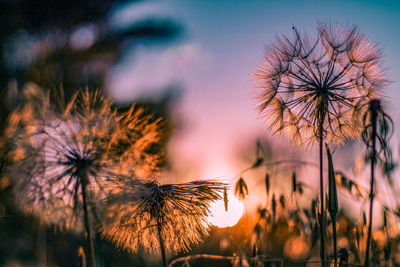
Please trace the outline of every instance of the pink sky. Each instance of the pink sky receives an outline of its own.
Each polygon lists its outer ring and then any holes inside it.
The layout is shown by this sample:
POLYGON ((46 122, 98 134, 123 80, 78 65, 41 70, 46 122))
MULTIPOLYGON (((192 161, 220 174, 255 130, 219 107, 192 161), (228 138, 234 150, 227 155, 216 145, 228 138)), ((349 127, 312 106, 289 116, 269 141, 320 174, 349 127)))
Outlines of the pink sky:
MULTIPOLYGON (((174 161, 192 165, 194 177, 208 178, 223 177, 232 182, 242 166, 238 166, 238 152, 242 146, 257 136, 270 136, 266 122, 262 121, 257 114, 252 75, 263 55, 264 46, 273 40, 275 36, 282 33, 289 34, 293 25, 302 30, 312 32, 316 21, 322 20, 359 25, 361 32, 366 34, 373 40, 377 40, 385 55, 385 66, 389 66, 387 74, 394 81, 387 90, 389 109, 394 115, 400 112, 397 103, 400 99, 398 91, 399 83, 396 78, 400 77, 400 54, 398 47, 400 36, 397 31, 400 26, 398 18, 399 5, 394 2, 376 1, 338 1, 334 3, 324 4, 313 1, 304 1, 300 7, 296 1, 272 1, 232 2, 202 1, 195 4, 191 1, 171 1, 167 3, 160 1, 146 1, 126 9, 117 16, 116 23, 137 19, 146 14, 154 14, 175 18, 181 21, 186 33, 182 40, 167 47, 136 47, 113 72, 109 79, 114 98, 118 101, 156 95, 168 84, 180 84, 183 88, 183 94, 175 111, 182 118, 183 128, 174 137, 170 145, 174 161)), ((308 160, 316 162, 317 154, 312 150, 304 152, 304 157, 308 160)), ((285 136, 272 139, 288 148, 288 140, 285 136)), ((343 168, 349 167, 349 160, 338 160, 338 167, 343 168)), ((395 124, 399 121, 395 115, 395 124)))

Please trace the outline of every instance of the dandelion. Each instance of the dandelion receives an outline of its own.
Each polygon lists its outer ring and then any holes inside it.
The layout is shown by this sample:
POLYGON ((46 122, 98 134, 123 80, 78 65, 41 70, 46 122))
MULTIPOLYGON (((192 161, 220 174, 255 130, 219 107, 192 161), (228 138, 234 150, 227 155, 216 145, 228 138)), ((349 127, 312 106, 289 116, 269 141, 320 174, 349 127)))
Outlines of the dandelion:
MULTIPOLYGON (((133 117, 132 113, 119 115, 117 111, 113 108, 111 100, 103 97, 99 91, 93 91, 85 90, 78 93, 65 105, 61 104, 56 105, 50 102, 50 96, 38 88, 27 87, 26 93, 27 103, 21 110, 16 112, 20 125, 15 134, 15 151, 23 151, 20 159, 14 166, 15 177, 20 177, 17 181, 17 196, 23 208, 28 211, 38 214, 43 222, 57 224, 62 228, 80 230, 84 227, 87 233, 89 256, 91 266, 95 266, 94 253, 92 238, 92 219, 96 198, 104 193, 104 188, 107 183, 112 183, 116 173, 122 172, 117 156, 128 153, 122 149, 130 149, 133 145, 121 146, 127 139, 125 119, 133 117)), ((154 134, 151 130, 142 135, 154 134)))
POLYGON ((350 27, 330 26, 320 23, 317 28, 317 38, 312 39, 306 34, 302 35, 294 28, 294 39, 284 36, 277 39, 275 43, 266 49, 265 59, 255 76, 259 81, 260 89, 258 110, 271 120, 271 127, 276 132, 286 132, 294 143, 307 143, 324 137, 330 142, 342 143, 358 136, 362 130, 357 116, 370 98, 376 95, 378 90, 386 84, 387 80, 379 68, 381 56, 377 46, 358 32, 356 27, 350 27))
POLYGON ((159 145, 165 137, 165 125, 162 120, 162 118, 155 118, 150 112, 150 114, 143 108, 132 105, 130 109, 120 116, 120 128, 122 128, 122 133, 118 138, 119 145, 116 148, 116 153, 120 160, 120 169, 128 172, 124 174, 133 173, 135 177, 140 177, 142 178, 157 174, 160 166, 165 158, 165 153, 162 148, 158 148, 159 145))
MULTIPOLYGON (((319 23, 317 27, 317 37, 313 38, 306 34, 301 34, 297 29, 293 28, 294 38, 284 36, 277 38, 275 42, 267 48, 264 60, 255 75, 259 83, 258 109, 270 122, 272 130, 276 133, 286 132, 293 143, 309 144, 315 141, 319 143, 320 165, 320 183, 321 225, 324 225, 323 162, 323 141, 340 144, 358 137, 362 131, 361 122, 362 114, 366 107, 369 99, 377 96, 379 90, 389 82, 380 70, 381 54, 376 45, 363 35, 358 32, 357 27, 344 27, 319 23)), ((321 259, 325 262, 325 241, 324 227, 321 227, 321 259)))
POLYGON ((366 252, 364 266, 369 266, 369 259, 372 230, 372 218, 374 197, 375 165, 381 151, 384 154, 385 162, 391 162, 391 153, 387 143, 393 129, 393 124, 392 120, 383 110, 380 100, 374 99, 370 101, 368 110, 364 116, 364 130, 362 135, 364 143, 365 143, 370 153, 371 174, 370 187, 370 192, 369 196, 370 200, 368 234, 367 233, 366 252), (377 141, 380 148, 379 152, 377 149, 377 141))
POLYGON ((107 238, 115 242, 117 246, 136 252, 141 247, 148 252, 156 252, 160 249, 164 266, 167 266, 166 251, 178 252, 188 250, 191 244, 197 244, 207 232, 208 225, 207 218, 210 211, 210 203, 221 198, 220 193, 225 189, 225 184, 213 181, 205 181, 201 180, 179 184, 167 184, 161 185, 155 181, 143 181, 123 178, 120 183, 115 185, 112 189, 112 194, 108 197, 103 235, 107 238))

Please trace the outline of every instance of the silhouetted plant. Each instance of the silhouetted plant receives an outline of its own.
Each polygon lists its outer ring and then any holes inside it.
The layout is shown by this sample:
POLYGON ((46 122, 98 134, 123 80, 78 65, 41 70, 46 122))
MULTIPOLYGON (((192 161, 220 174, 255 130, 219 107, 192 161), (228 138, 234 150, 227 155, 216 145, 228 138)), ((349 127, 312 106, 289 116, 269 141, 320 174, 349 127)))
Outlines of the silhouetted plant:
POLYGON ((118 145, 114 147, 113 154, 119 158, 119 169, 127 174, 133 172, 135 176, 143 178, 158 172, 161 165, 165 159, 165 153, 163 148, 153 148, 161 142, 164 137, 164 133, 165 125, 162 120, 162 117, 154 118, 152 114, 148 114, 145 109, 133 105, 127 111, 119 115, 119 126, 121 129, 118 139, 118 145))
POLYGON ((294 38, 283 36, 276 39, 275 43, 266 48, 266 53, 264 59, 255 76, 259 82, 259 110, 270 122, 272 130, 276 133, 286 132, 294 143, 310 143, 314 141, 319 142, 320 165, 320 198, 321 258, 325 265, 326 260, 325 237, 325 214, 323 180, 323 140, 340 144, 359 136, 362 130, 360 118, 368 100, 376 95, 376 92, 387 84, 387 79, 380 71, 379 66, 381 59, 380 52, 374 43, 358 32, 356 27, 344 27, 319 23, 317 27, 317 36, 313 39, 306 34, 302 35, 297 29, 293 28, 294 38))
POLYGON ((228 204, 229 200, 228 197, 227 188, 224 188, 223 193, 224 208, 227 213, 228 211, 228 204))
MULTIPOLYGON (((113 0, 95 0, 89 3, 85 1, 63 2, 47 0, 23 0, 16 2, 1 2, 2 15, 0 19, 2 24, 7 23, 8 27, 0 29, 0 39, 1 45, 4 49, 0 50, 0 90, 2 97, 0 101, 0 144, 8 137, 4 135, 8 117, 17 106, 19 100, 20 86, 28 82, 33 82, 41 86, 57 85, 61 84, 66 90, 67 100, 84 84, 93 87, 103 87, 105 80, 113 66, 121 60, 128 50, 138 48, 140 44, 145 46, 155 44, 162 44, 167 45, 181 37, 183 30, 182 25, 171 18, 155 16, 142 16, 121 24, 113 23, 124 5, 113 0)), ((7 150, 0 146, 0 169, 7 161, 7 150)))
POLYGON ((272 195, 271 206, 272 212, 272 216, 273 220, 272 218, 273 225, 275 224, 276 220, 276 211, 277 203, 275 198, 275 194, 272 195))
MULTIPOLYGON (((111 100, 104 97, 97 91, 84 90, 78 93, 65 106, 62 102, 54 104, 50 102, 49 93, 29 85, 26 90, 27 104, 15 112, 15 124, 20 125, 15 130, 15 145, 14 154, 16 163, 13 167, 17 181, 17 197, 24 209, 38 214, 42 221, 56 224, 63 228, 82 230, 80 218, 84 218, 84 226, 87 235, 89 255, 91 266, 95 266, 95 261, 92 237, 92 212, 95 208, 93 204, 97 195, 104 193, 103 189, 107 183, 112 182, 116 173, 123 172, 116 156, 124 155, 127 150, 138 153, 137 149, 133 151, 134 142, 139 142, 146 138, 142 137, 135 140, 130 139, 126 129, 132 130, 130 123, 135 115, 131 112, 118 115, 117 111, 112 106, 111 100)), ((158 141, 155 137, 158 131, 157 124, 148 123, 151 128, 144 131, 139 127, 135 130, 139 131, 150 140, 158 141)), ((134 166, 136 162, 131 160, 129 165, 134 166)), ((147 153, 143 150, 142 157, 147 153)), ((125 156, 124 160, 129 161, 125 156)))
POLYGON ((348 262, 349 254, 348 250, 345 248, 341 248, 338 254, 339 258, 339 266, 342 267, 347 267, 349 266, 348 262))
POLYGON ((224 190, 226 185, 220 182, 201 180, 186 183, 161 185, 155 181, 148 182, 124 177, 120 179, 120 183, 114 185, 111 189, 112 194, 108 197, 105 218, 105 224, 102 235, 116 243, 116 245, 134 252, 140 247, 149 252, 160 250, 164 266, 167 266, 166 250, 174 252, 187 251, 191 244, 197 244, 207 232, 208 224, 207 219, 211 203, 221 198, 220 194, 224 190))
POLYGON ((265 181, 266 193, 267 197, 269 196, 270 188, 270 177, 268 173, 267 173, 265 177, 265 181))
POLYGON ((338 255, 337 250, 337 237, 336 220, 337 214, 339 210, 338 205, 337 189, 336 185, 335 172, 331 153, 327 144, 326 145, 326 150, 328 161, 328 179, 329 183, 328 206, 328 211, 329 211, 332 223, 333 232, 334 252, 334 266, 337 267, 337 259, 338 255))
POLYGON ((237 196, 239 200, 244 200, 248 195, 248 188, 246 183, 243 178, 244 177, 240 177, 236 183, 235 188, 235 192, 234 192, 236 196, 237 196))
POLYGON ((364 122, 365 128, 363 132, 363 140, 367 147, 369 153, 371 169, 370 188, 369 199, 370 197, 369 217, 368 232, 366 246, 366 254, 364 264, 365 267, 369 266, 369 256, 371 240, 372 230, 373 206, 374 198, 375 166, 381 152, 385 158, 385 162, 391 162, 391 154, 387 143, 393 129, 393 123, 391 119, 383 110, 379 99, 370 100, 368 112, 364 116, 364 122), (379 152, 377 149, 377 140, 379 147, 379 152))

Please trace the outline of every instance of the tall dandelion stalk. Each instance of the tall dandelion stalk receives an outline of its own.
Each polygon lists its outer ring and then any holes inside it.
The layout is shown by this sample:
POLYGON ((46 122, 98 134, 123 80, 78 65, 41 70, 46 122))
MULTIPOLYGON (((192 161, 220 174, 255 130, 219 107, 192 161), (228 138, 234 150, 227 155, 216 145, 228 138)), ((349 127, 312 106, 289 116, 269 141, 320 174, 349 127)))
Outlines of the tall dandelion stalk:
POLYGON ((387 142, 390 136, 390 133, 393 129, 393 123, 390 117, 383 111, 380 100, 376 99, 370 101, 368 112, 364 116, 364 122, 365 128, 363 132, 363 140, 369 151, 371 172, 370 185, 370 191, 369 196, 370 200, 369 213, 369 220, 366 247, 366 252, 364 264, 365 267, 369 267, 372 230, 373 208, 374 199, 375 195, 374 191, 375 177, 375 167, 377 163, 380 152, 382 152, 387 162, 391 162, 391 153, 387 146, 387 142), (376 150, 378 146, 380 149, 376 150))
POLYGON ((210 212, 209 208, 211 203, 221 198, 221 194, 225 188, 225 184, 213 181, 200 180, 181 184, 167 184, 161 185, 155 181, 144 181, 127 178, 121 178, 121 183, 112 187, 112 192, 108 198, 106 212, 104 216, 106 222, 102 233, 105 237, 115 242, 117 246, 124 248, 135 253, 140 247, 149 252, 161 252, 163 266, 167 267, 167 251, 176 252, 188 250, 191 244, 197 244, 207 232, 208 226, 207 218, 210 212))
POLYGON ((380 70, 381 55, 376 45, 363 35, 358 32, 357 27, 344 27, 319 23, 317 27, 317 33, 315 39, 306 34, 301 34, 297 29, 293 28, 294 38, 285 36, 277 37, 274 43, 266 48, 264 59, 255 75, 258 82, 258 92, 259 110, 270 123, 272 130, 276 133, 286 132, 294 144, 309 144, 315 142, 319 143, 320 187, 320 213, 319 220, 321 232, 321 260, 326 267, 324 182, 323 175, 323 142, 340 144, 360 136, 362 130, 361 115, 366 108, 367 101, 375 96, 378 90, 387 84, 387 80, 380 70))
MULTIPOLYGON (((91 266, 95 267, 95 258, 92 233, 94 204, 97 198, 104 194, 104 188, 107 183, 112 183, 116 173, 122 172, 117 156, 124 155, 127 149, 132 149, 134 140, 130 140, 126 129, 134 116, 132 112, 120 114, 113 108, 111 100, 103 97, 99 91, 84 90, 79 92, 65 105, 61 102, 56 104, 50 101, 49 93, 33 86, 28 86, 25 92, 26 104, 14 114, 14 124, 20 125, 15 127, 14 147, 15 163, 13 167, 17 181, 17 197, 23 208, 28 211, 39 215, 43 222, 56 224, 62 229, 86 230, 89 261, 91 266)), ((150 135, 149 139, 153 139, 157 128, 153 129, 141 134, 150 135)), ((133 159, 126 165, 135 166, 133 159)), ((125 162, 132 158, 124 157, 125 162)))

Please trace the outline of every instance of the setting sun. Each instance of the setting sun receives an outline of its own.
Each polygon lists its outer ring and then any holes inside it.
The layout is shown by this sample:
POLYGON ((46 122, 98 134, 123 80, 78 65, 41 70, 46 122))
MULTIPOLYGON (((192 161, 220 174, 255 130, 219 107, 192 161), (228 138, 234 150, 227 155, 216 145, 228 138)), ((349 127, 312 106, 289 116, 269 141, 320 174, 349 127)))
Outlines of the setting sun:
POLYGON ((233 226, 239 222, 244 210, 244 206, 229 190, 228 195, 228 211, 225 211, 224 203, 223 199, 220 200, 213 203, 211 207, 211 214, 209 217, 209 222, 213 225, 221 228, 233 226))
POLYGON ((300 6, 288 0, 274 1, 85 0, 69 1, 39 0, 0 0, 0 20, 5 27, 0 27, 0 231, 0 266, 40 266, 123 267, 127 266, 286 267, 400 266, 400 184, 396 179, 400 174, 400 154, 397 150, 400 142, 400 84, 400 0, 302 1, 300 6))

